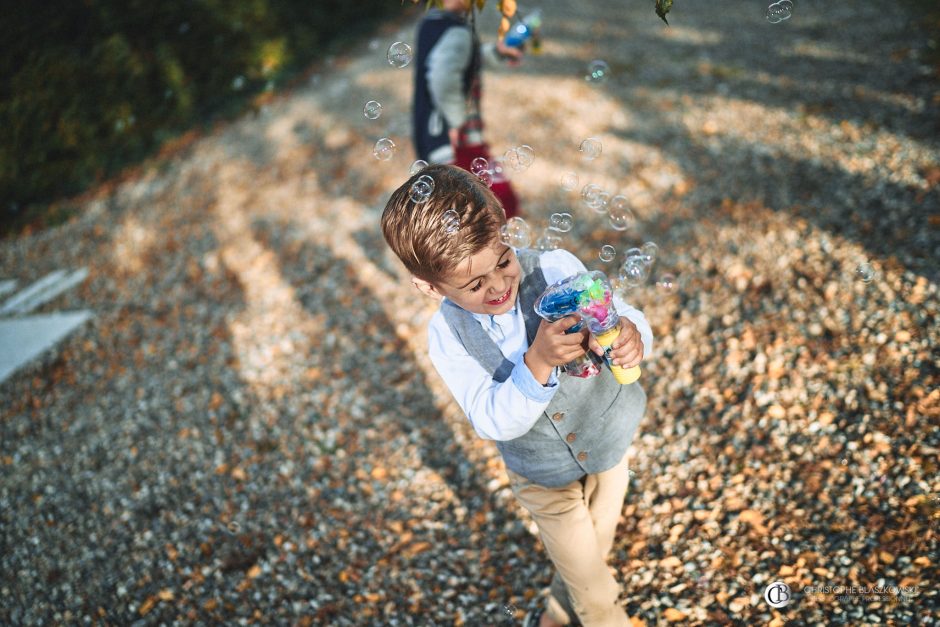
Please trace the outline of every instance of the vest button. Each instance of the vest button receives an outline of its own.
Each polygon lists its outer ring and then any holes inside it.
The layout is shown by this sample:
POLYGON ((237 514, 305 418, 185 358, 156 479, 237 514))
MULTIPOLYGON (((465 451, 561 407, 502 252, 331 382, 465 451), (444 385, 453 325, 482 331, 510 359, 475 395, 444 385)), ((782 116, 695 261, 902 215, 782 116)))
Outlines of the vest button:
POLYGON ((557 412, 552 415, 552 419, 556 421, 561 421, 564 417, 564 413, 562 412, 557 412))
POLYGON ((578 461, 583 462, 587 459, 587 453, 583 451, 577 455, 577 457, 578 461))
POLYGON ((569 443, 573 443, 576 439, 576 434, 572 432, 573 433, 569 433, 566 437, 566 441, 569 443))

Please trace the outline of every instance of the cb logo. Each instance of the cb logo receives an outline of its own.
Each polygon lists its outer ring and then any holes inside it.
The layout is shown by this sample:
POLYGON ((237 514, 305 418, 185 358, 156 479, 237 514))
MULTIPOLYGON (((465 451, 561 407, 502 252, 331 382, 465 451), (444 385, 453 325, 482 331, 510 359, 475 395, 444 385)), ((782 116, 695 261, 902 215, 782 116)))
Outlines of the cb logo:
POLYGON ((764 592, 765 601, 771 606, 775 608, 780 608, 786 606, 790 601, 792 597, 790 587, 784 582, 780 581, 776 581, 767 586, 764 592))

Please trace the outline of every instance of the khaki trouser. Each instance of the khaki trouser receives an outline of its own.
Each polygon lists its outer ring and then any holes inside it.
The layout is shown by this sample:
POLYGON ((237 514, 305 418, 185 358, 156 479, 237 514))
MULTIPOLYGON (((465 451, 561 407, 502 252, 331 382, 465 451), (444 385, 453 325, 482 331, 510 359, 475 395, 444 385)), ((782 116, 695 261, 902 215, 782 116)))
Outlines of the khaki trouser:
POLYGON ((629 482, 627 455, 616 466, 604 472, 588 476, 559 488, 547 488, 533 483, 518 474, 507 470, 513 492, 521 504, 529 511, 539 530, 540 536, 555 569, 546 610, 550 617, 563 624, 568 624, 576 618, 586 627, 624 626, 630 624, 623 609, 618 603, 619 585, 608 568, 606 560, 611 548, 629 482))

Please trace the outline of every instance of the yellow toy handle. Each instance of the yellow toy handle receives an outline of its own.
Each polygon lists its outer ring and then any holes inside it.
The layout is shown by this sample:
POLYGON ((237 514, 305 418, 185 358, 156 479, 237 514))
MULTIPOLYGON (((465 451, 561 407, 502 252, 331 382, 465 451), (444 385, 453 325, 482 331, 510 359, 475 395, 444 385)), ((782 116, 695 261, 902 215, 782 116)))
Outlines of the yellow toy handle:
POLYGON ((612 364, 606 354, 609 350, 614 341, 620 334, 619 324, 594 337, 605 351, 605 358, 616 380, 621 384, 631 384, 638 380, 641 374, 639 365, 629 368, 625 368, 618 366, 612 364))

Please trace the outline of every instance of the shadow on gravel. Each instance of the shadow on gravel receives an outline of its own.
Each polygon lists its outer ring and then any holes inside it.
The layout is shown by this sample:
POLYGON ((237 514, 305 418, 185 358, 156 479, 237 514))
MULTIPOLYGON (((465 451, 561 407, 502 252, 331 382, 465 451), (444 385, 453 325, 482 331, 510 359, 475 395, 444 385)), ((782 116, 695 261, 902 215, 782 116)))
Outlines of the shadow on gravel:
POLYGON ((325 421, 347 437, 360 440, 363 465, 380 464, 400 445, 383 438, 369 441, 364 433, 375 426, 391 427, 419 449, 423 463, 440 475, 461 499, 480 500, 488 493, 469 461, 464 458, 451 431, 441 417, 419 367, 409 356, 407 344, 397 336, 394 326, 368 288, 359 282, 355 268, 320 245, 291 239, 288 234, 297 229, 291 225, 259 220, 254 226, 257 238, 278 254, 279 264, 284 277, 296 290, 296 297, 310 316, 323 317, 326 336, 322 350, 311 356, 312 363, 326 374, 316 385, 317 393, 325 395, 329 403, 315 419, 325 421), (350 412, 343 400, 356 395, 368 400, 361 413, 350 412))
MULTIPOLYGON (((811 222, 824 231, 857 242, 873 255, 894 259, 906 269, 937 282, 940 275, 936 262, 940 244, 940 230, 929 225, 930 208, 940 206, 940 188, 936 187, 928 192, 882 180, 872 190, 870 181, 839 168, 795 158, 768 156, 760 147, 728 138, 703 138, 680 130, 660 119, 647 125, 648 132, 614 132, 618 137, 655 146, 673 158, 696 183, 699 207, 718 206, 725 197, 740 202, 757 201, 778 212, 787 212, 811 222), (721 179, 725 184, 720 188, 711 185, 709 181, 721 179)), ((645 115, 655 119, 655 112, 647 111, 645 115)))

